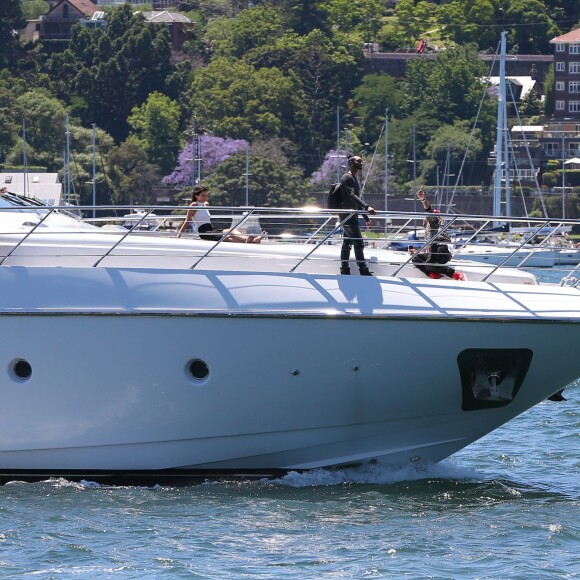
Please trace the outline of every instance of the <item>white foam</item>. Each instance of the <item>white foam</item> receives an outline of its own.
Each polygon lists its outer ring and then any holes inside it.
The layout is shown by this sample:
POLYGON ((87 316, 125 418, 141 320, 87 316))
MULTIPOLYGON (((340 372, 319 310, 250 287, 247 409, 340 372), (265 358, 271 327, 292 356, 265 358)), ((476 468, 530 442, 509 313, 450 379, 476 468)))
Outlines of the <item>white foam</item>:
POLYGON ((479 481, 483 478, 476 470, 456 464, 451 458, 437 464, 419 468, 415 466, 409 466, 402 468, 398 468, 379 462, 368 463, 357 466, 340 469, 316 469, 303 472, 290 472, 284 476, 271 482, 277 485, 292 487, 330 486, 348 483, 371 484, 385 484, 434 478, 441 479, 466 480, 474 480, 479 481))

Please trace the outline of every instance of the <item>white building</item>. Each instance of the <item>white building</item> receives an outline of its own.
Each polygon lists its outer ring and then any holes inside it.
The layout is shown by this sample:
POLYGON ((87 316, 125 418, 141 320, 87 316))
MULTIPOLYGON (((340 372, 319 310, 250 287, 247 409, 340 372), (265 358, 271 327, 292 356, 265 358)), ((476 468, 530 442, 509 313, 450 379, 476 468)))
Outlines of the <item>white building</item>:
POLYGON ((62 205, 62 185, 59 180, 58 173, 34 172, 14 172, 6 171, 0 173, 0 188, 6 187, 8 192, 36 198, 44 202, 48 205, 62 205))

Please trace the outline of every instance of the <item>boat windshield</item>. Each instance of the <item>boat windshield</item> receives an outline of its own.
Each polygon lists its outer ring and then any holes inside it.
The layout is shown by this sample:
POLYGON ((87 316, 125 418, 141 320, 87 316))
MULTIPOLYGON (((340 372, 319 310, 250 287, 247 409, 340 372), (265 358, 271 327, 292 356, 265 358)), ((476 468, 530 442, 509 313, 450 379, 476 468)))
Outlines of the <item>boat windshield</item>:
MULTIPOLYGON (((29 197, 25 197, 21 195, 7 192, 0 195, 0 210, 3 208, 9 208, 20 207, 24 210, 45 213, 48 207, 45 203, 35 198, 29 197)), ((81 220, 78 216, 65 210, 54 210, 55 212, 60 213, 77 220, 81 220)))

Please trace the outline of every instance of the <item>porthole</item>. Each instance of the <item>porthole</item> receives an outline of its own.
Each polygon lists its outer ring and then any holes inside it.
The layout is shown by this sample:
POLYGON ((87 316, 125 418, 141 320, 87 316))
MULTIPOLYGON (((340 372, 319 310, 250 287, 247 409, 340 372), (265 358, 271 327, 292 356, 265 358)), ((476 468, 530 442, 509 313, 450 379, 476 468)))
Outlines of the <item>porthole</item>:
POLYGON ((205 361, 198 359, 193 359, 187 364, 188 371, 191 377, 198 381, 204 380, 208 377, 210 372, 209 367, 205 361))
POLYGON ((14 377, 21 381, 25 381, 31 378, 32 372, 32 368, 29 362, 23 359, 15 359, 11 365, 11 371, 14 377))

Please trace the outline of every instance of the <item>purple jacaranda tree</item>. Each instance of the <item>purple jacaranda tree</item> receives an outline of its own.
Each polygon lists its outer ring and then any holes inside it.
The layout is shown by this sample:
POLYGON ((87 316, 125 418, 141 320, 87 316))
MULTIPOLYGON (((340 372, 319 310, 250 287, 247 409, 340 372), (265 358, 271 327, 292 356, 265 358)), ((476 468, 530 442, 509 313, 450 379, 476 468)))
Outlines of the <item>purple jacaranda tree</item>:
MULTIPOLYGON (((199 135, 201 154, 201 171, 202 179, 206 177, 222 162, 229 157, 245 149, 248 144, 246 140, 238 140, 207 135, 199 135)), ((193 166, 192 159, 195 157, 193 153, 193 141, 189 141, 178 156, 178 164, 173 172, 169 175, 163 178, 162 183, 185 187, 192 184, 192 172, 193 166)))
POLYGON ((345 150, 329 150, 327 153, 323 162, 319 169, 312 174, 311 181, 313 186, 324 186, 336 182, 347 170, 347 158, 345 150))

